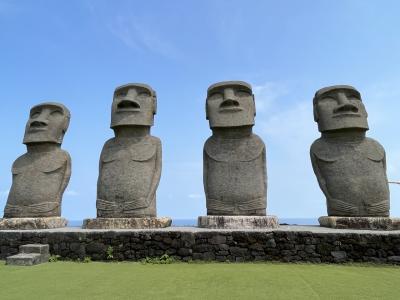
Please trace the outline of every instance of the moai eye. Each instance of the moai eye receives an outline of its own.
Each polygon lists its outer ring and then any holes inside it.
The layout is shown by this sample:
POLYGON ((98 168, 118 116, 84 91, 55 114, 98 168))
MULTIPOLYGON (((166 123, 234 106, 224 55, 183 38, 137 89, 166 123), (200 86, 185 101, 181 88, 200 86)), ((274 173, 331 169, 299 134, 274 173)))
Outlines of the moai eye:
POLYGON ((138 97, 144 97, 142 98, 146 97, 150 97, 150 93, 145 91, 141 92, 138 94, 138 97))
POLYGON ((246 90, 239 90, 236 92, 236 96, 241 97, 247 97, 251 96, 250 92, 246 90))
POLYGON ((208 97, 209 100, 215 100, 223 97, 223 95, 219 92, 215 92, 211 93, 208 97))
POLYGON ((33 111, 30 116, 30 118, 34 119, 35 118, 39 117, 39 116, 41 112, 42 111, 35 110, 37 111, 33 111))
POLYGON ((54 110, 49 114, 54 117, 62 116, 63 114, 61 110, 54 110))

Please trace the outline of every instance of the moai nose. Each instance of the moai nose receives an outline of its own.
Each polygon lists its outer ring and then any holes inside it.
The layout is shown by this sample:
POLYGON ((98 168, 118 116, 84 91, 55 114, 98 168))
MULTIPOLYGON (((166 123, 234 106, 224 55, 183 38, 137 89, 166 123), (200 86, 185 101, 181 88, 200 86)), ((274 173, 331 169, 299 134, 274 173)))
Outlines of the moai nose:
POLYGON ((224 100, 236 100, 235 93, 234 95, 234 90, 231 88, 228 88, 224 89, 224 100))
POLYGON ((343 113, 347 112, 358 113, 359 110, 358 107, 351 103, 345 93, 339 93, 338 96, 338 103, 339 105, 334 109, 334 113, 343 113))

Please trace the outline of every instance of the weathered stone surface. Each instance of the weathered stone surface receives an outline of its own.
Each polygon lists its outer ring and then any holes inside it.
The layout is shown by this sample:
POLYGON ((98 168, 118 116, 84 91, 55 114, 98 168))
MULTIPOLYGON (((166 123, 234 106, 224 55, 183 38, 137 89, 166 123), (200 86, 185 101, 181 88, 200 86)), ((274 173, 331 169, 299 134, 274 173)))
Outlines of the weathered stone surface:
POLYGON ((62 196, 68 184, 71 173, 71 160, 69 154, 65 151, 61 149, 61 144, 68 127, 70 118, 70 111, 62 104, 49 102, 40 104, 33 107, 30 112, 30 116, 26 126, 25 134, 23 143, 27 145, 27 152, 21 156, 13 163, 12 170, 13 177, 12 184, 4 212, 4 218, 25 218, 48 217, 57 217, 61 216, 61 206, 62 196))
POLYGON ((279 224, 277 217, 273 216, 198 216, 198 227, 204 228, 217 229, 253 229, 274 228, 278 228, 279 224))
POLYGON ((49 244, 28 244, 26 245, 21 245, 19 248, 21 253, 11 256, 7 257, 6 262, 7 265, 30 266, 42 263, 48 262, 50 256, 49 251, 49 244))
POLYGON ((114 260, 140 260, 147 257, 168 254, 178 260, 186 261, 192 259, 200 260, 237 261, 273 261, 327 263, 360 262, 372 262, 377 263, 400 264, 400 230, 393 231, 334 229, 316 226, 284 226, 274 229, 250 230, 238 230, 171 227, 159 229, 143 229, 139 230, 127 229, 113 230, 65 228, 60 229, 19 231, 0 231, 0 259, 4 259, 8 256, 16 254, 21 245, 36 243, 49 244, 51 255, 60 255, 62 259, 82 259, 88 256, 95 260, 108 260, 107 250, 111 247, 114 260))
POLYGON ((253 134, 252 129, 254 122, 255 110, 254 97, 250 84, 240 81, 227 81, 214 84, 207 89, 206 113, 213 135, 205 142, 203 154, 203 170, 204 188, 206 196, 207 215, 237 215, 246 216, 253 215, 266 216, 267 175, 266 166, 266 148, 264 143, 258 135, 253 134))
POLYGON ((90 229, 145 229, 162 228, 170 226, 172 222, 171 218, 167 217, 145 217, 143 218, 103 218, 89 219, 85 219, 83 223, 83 228, 90 229))
POLYGON ((365 133, 368 129, 367 114, 359 92, 352 86, 339 85, 323 88, 316 92, 313 103, 314 107, 314 117, 322 136, 312 144, 310 151, 312 165, 320 187, 326 197, 328 216, 373 217, 389 217, 390 200, 388 182, 386 174, 386 157, 384 148, 376 141, 366 137, 365 133))
POLYGON ((101 153, 97 191, 97 218, 123 218, 156 217, 156 191, 160 180, 162 163, 161 142, 158 138, 150 135, 150 128, 153 124, 154 115, 156 111, 156 92, 146 84, 128 84, 116 88, 112 105, 111 126, 116 136, 106 142, 101 153))
POLYGON ((44 229, 48 229, 59 228, 67 226, 68 222, 65 218, 59 217, 45 217, 41 218, 6 218, 0 219, 0 230, 23 230, 44 229))
POLYGON ((325 227, 343 229, 358 229, 381 230, 400 230, 400 218, 380 217, 343 217, 327 216, 323 216, 319 218, 319 222, 321 226, 325 227))
POLYGON ((42 255, 37 253, 20 253, 15 255, 7 257, 6 262, 7 265, 27 266, 37 265, 38 264, 42 263, 42 258, 41 260, 42 255))

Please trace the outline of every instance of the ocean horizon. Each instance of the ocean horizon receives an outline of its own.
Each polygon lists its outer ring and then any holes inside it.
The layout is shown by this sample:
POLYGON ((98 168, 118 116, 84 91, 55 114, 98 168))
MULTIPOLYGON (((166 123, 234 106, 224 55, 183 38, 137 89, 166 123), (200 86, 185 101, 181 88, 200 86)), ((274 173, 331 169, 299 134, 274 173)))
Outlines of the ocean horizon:
MULTIPOLYGON (((318 220, 318 218, 279 218, 279 221, 280 225, 319 225, 318 220)), ((172 219, 172 225, 170 226, 181 227, 196 227, 197 225, 197 218, 191 218, 185 219, 175 218, 177 219, 172 219)), ((68 227, 81 227, 83 223, 83 220, 69 220, 67 228, 68 227)))

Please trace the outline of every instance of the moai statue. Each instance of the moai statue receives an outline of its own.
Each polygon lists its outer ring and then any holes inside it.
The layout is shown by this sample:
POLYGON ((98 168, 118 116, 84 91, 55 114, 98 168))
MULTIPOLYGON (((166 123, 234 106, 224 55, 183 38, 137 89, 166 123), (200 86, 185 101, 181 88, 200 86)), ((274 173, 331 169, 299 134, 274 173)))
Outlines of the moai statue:
POLYGON ((70 120, 70 112, 63 104, 49 102, 36 105, 31 109, 29 119, 26 125, 25 134, 23 142, 27 147, 27 152, 21 156, 13 163, 12 170, 13 180, 4 213, 4 218, 0 223, 0 227, 12 227, 16 229, 47 228, 62 227, 66 225, 66 219, 60 218, 62 197, 70 179, 71 171, 71 159, 68 153, 60 148, 70 120), (35 218, 32 220, 19 220, 14 218, 35 218))
POLYGON ((170 225, 172 219, 166 218, 156 218, 156 191, 160 180, 162 163, 161 143, 160 139, 150 134, 150 129, 153 124, 157 106, 157 100, 155 91, 147 84, 127 84, 116 88, 113 99, 111 117, 111 126, 116 136, 107 141, 104 146, 100 158, 97 188, 97 219, 89 219, 84 221, 84 228, 124 228, 165 227, 170 225))
POLYGON ((209 121, 212 136, 205 142, 203 156, 203 172, 204 188, 206 196, 207 217, 199 217, 199 226, 212 228, 277 227, 277 218, 266 217, 267 172, 266 171, 266 148, 261 138, 254 134, 251 129, 254 125, 255 107, 254 97, 251 86, 247 83, 240 81, 227 81, 214 84, 208 87, 206 105, 206 117, 209 121), (245 218, 249 216, 260 216, 263 218, 245 218), (231 216, 242 216, 236 219, 231 216))
POLYGON ((318 128, 322 136, 312 144, 310 151, 312 165, 320 187, 326 197, 328 217, 321 217, 319 221, 322 226, 342 228, 377 228, 385 229, 390 220, 381 218, 375 219, 362 217, 388 217, 390 204, 388 182, 386 174, 386 158, 384 148, 376 141, 365 136, 368 129, 367 114, 359 92, 353 87, 344 85, 338 85, 324 88, 317 91, 313 101, 314 119, 318 124, 318 128))

